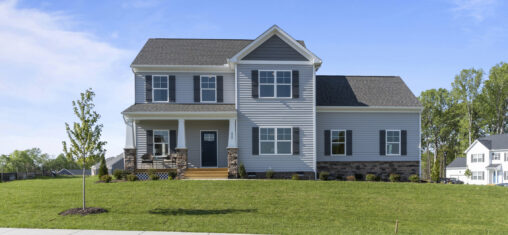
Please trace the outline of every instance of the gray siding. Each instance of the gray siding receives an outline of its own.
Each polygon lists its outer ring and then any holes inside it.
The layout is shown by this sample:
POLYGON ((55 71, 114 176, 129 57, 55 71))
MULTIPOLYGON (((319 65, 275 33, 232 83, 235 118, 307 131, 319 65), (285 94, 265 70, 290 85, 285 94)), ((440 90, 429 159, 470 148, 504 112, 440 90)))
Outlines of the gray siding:
MULTIPOLYGON (((185 122, 186 128, 186 142, 188 150, 188 166, 192 168, 201 167, 200 146, 200 130, 218 130, 218 167, 227 167, 227 150, 226 150, 228 138, 228 130, 229 126, 228 121, 199 121, 189 120, 185 122)), ((137 151, 137 163, 139 167, 141 163, 141 156, 147 152, 146 145, 146 130, 153 130, 157 129, 170 130, 178 130, 178 121, 140 121, 137 125, 136 137, 137 151)))
POLYGON ((317 125, 316 129, 317 133, 317 161, 419 161, 419 148, 420 142, 419 117, 419 113, 378 113, 372 112, 366 113, 344 112, 318 112, 316 117, 317 125), (331 129, 345 129, 353 131, 353 156, 324 156, 324 131, 331 129), (407 156, 383 156, 379 155, 379 130, 390 129, 407 130, 407 156))
POLYGON ((307 59, 297 51, 289 45, 276 35, 275 35, 270 38, 243 58, 243 60, 272 60, 293 61, 307 61, 307 59))
POLYGON ((313 137, 314 131, 313 109, 314 101, 313 66, 309 65, 237 65, 238 79, 238 133, 239 155, 240 162, 244 164, 247 171, 256 172, 261 172, 270 169, 277 171, 314 171, 314 141, 313 137), (251 71, 260 69, 291 70, 299 70, 300 88, 300 98, 296 99, 254 99, 251 95, 251 71), (252 156, 252 127, 256 126, 291 126, 300 128, 300 155, 293 155, 289 156, 285 155, 264 155, 252 156))
POLYGON ((223 92, 224 102, 222 103, 234 103, 235 94, 234 85, 235 84, 234 77, 234 73, 211 73, 189 72, 176 72, 172 73, 168 72, 158 72, 148 73, 145 72, 141 73, 135 73, 135 103, 146 103, 145 98, 145 75, 174 75, 176 79, 175 81, 176 85, 176 103, 194 103, 193 75, 212 75, 223 76, 223 86, 224 94, 223 92))

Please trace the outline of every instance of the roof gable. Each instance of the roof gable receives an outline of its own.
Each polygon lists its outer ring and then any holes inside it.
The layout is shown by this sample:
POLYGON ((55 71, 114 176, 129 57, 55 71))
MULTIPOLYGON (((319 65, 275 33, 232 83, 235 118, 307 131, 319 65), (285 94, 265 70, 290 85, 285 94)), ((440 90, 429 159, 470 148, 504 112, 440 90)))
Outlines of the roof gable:
POLYGON ((243 56, 242 60, 271 60, 294 61, 308 61, 308 59, 306 58, 292 47, 285 42, 277 35, 273 35, 259 46, 252 51, 244 57, 243 56))

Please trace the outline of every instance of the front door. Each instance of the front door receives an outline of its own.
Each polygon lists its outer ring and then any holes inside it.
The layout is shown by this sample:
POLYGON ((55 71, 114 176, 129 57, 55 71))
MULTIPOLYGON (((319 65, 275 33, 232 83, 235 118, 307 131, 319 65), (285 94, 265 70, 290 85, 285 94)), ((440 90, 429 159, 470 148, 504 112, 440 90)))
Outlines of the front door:
POLYGON ((497 170, 494 170, 493 173, 493 183, 492 181, 493 184, 497 184, 497 170))
POLYGON ((215 131, 202 131, 201 134, 201 166, 204 167, 217 167, 217 132, 215 131))

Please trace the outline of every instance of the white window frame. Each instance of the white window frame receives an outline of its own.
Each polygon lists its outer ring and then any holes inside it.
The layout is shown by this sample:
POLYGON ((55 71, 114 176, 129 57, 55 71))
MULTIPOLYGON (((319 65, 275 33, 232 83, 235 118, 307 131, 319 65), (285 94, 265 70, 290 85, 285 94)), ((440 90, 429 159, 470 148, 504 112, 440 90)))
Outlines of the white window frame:
POLYGON ((508 181, 508 171, 504 171, 503 173, 503 177, 504 181, 508 181))
POLYGON ((203 103, 217 103, 217 76, 215 75, 200 75, 200 102, 203 103), (215 78, 215 88, 203 88, 202 85, 202 81, 203 77, 211 77, 215 78), (215 100, 213 101, 203 101, 203 90, 214 90, 215 94, 215 100))
MULTIPOLYGON (((164 155, 155 155, 156 151, 155 150, 156 141, 155 143, 155 133, 156 131, 167 132, 168 136, 168 143, 167 141, 168 148, 168 152, 165 154, 167 155, 171 152, 170 145, 171 141, 170 140, 170 131, 168 130, 163 129, 159 129, 157 130, 153 130, 152 142, 153 144, 153 149, 152 151, 154 155, 154 158, 163 158, 166 156, 164 155)), ((156 143, 159 144, 164 144, 162 143, 156 143)))
POLYGON ((152 75, 152 101, 153 103, 162 102, 169 102, 169 76, 167 75, 152 75), (154 82, 155 77, 165 77, 167 82, 167 88, 154 88, 155 83, 154 82), (166 90, 167 95, 167 99, 165 101, 163 100, 159 101, 155 101, 155 90, 166 90))
POLYGON ((483 171, 472 171, 472 175, 471 179, 476 181, 480 181, 485 179, 485 172, 483 171), (481 175, 481 179, 480 177, 481 175))
POLYGON ((258 97, 261 99, 292 99, 292 70, 258 70, 258 97), (287 97, 278 97, 277 92, 277 84, 278 86, 277 79, 277 72, 289 72, 290 76, 290 82, 289 84, 283 83, 280 84, 283 85, 289 85, 290 89, 290 95, 287 97), (261 83, 261 72, 273 72, 274 74, 274 80, 273 84, 274 88, 274 96, 272 97, 261 96, 261 85, 270 85, 273 83, 261 83))
POLYGON ((389 129, 385 130, 385 155, 388 156, 401 156, 401 130, 388 130, 389 129), (388 151, 388 144, 390 143, 398 143, 399 148, 398 153, 399 154, 389 154, 388 151), (399 141, 397 142, 388 142, 388 133, 389 131, 392 132, 398 132, 399 137, 399 141))
POLYGON ((471 162, 474 163, 481 163, 485 162, 485 159, 484 154, 480 154, 476 153, 477 154, 471 154, 471 158, 472 158, 471 162), (481 159, 482 161, 479 160, 481 159))
MULTIPOLYGON (((346 130, 341 129, 337 129, 335 130, 330 130, 330 152, 331 156, 346 156, 347 150, 347 134, 346 130), (333 144, 334 144, 332 136, 334 131, 337 132, 344 132, 344 154, 333 154, 333 144)), ((337 144, 343 143, 341 142, 334 142, 337 144)))
POLYGON ((491 158, 492 156, 492 160, 497 160, 501 160, 501 153, 499 152, 493 152, 491 158), (497 159, 496 158, 495 156, 497 156, 497 159))
POLYGON ((293 127, 285 126, 274 126, 276 127, 268 126, 262 126, 264 127, 259 127, 259 131, 258 135, 259 137, 258 141, 259 155, 293 155, 293 127), (290 133, 291 139, 289 140, 283 140, 279 141, 278 138, 277 128, 288 128, 290 129, 290 133), (261 129, 274 129, 274 140, 261 140, 261 129), (278 152, 277 145, 278 142, 290 142, 290 153, 283 153, 279 154, 278 152), (262 153, 261 144, 263 142, 273 142, 274 144, 274 153, 262 153))
POLYGON ((508 152, 505 152, 504 155, 504 161, 507 162, 508 162, 508 152))

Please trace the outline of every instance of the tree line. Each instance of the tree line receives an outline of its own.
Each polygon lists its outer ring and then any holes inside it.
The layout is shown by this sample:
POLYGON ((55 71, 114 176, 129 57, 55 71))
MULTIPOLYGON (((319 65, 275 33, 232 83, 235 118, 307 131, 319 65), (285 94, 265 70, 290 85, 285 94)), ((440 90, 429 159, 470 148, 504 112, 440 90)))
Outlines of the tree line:
POLYGON ((445 177, 444 168, 457 157, 465 157, 464 152, 471 144, 476 139, 483 136, 508 133, 508 63, 501 62, 490 69, 489 74, 485 75, 483 69, 464 69, 454 77, 450 90, 442 88, 426 90, 420 94, 419 99, 423 107, 421 117, 422 131, 421 140, 423 153, 422 158, 422 175, 425 179, 445 177))
POLYGON ((14 150, 11 154, 5 155, 0 155, 0 172, 14 172, 23 173, 27 175, 30 173, 47 173, 52 171, 56 171, 60 170, 64 168, 69 169, 79 169, 80 167, 78 163, 72 159, 67 158, 64 154, 60 154, 55 158, 51 158, 49 154, 43 152, 38 148, 33 148, 25 150, 14 150))

